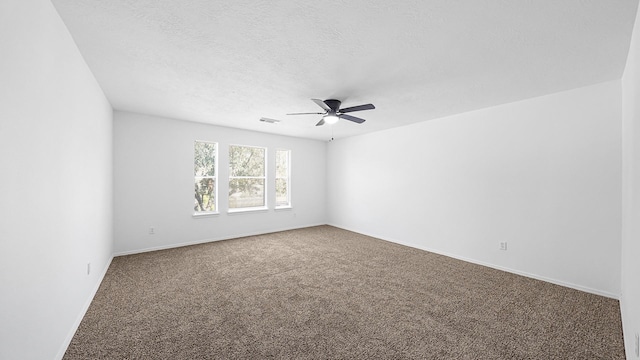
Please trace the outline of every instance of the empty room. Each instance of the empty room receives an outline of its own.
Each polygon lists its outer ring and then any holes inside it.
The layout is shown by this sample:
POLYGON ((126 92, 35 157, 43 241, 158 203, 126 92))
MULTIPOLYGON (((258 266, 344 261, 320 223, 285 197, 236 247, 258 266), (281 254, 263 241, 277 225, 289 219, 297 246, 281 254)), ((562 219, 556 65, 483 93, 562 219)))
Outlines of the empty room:
POLYGON ((483 1, 296 1, 2 0, 0 12, 0 359, 640 359, 640 32, 638 0, 483 1))

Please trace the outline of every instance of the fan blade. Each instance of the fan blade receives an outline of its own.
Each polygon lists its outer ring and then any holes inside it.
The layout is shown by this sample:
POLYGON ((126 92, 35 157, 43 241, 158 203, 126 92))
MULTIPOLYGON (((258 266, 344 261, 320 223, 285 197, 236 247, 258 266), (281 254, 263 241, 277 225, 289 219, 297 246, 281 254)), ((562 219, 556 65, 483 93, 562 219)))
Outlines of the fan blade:
POLYGON ((375 109, 375 106, 372 104, 365 104, 363 105, 355 106, 342 109, 339 110, 340 113, 345 113, 357 111, 368 110, 375 109))
POLYGON ((326 113, 287 113, 289 114, 285 114, 288 115, 323 115, 326 113))
POLYGON ((340 118, 361 124, 367 120, 363 119, 349 115, 345 115, 343 114, 338 116, 340 117, 340 118))
POLYGON ((310 99, 313 101, 319 106, 325 110, 328 111, 332 110, 323 100, 317 99, 310 99))
POLYGON ((319 126, 324 125, 325 122, 324 119, 322 119, 314 126, 319 126))

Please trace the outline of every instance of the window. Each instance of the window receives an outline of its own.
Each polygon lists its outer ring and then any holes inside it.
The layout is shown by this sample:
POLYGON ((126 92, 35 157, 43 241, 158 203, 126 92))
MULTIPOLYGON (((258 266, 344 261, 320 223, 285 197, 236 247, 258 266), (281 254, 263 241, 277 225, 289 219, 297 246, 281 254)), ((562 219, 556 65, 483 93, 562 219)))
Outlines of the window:
POLYGON ((195 199, 194 206, 195 214, 217 213, 217 143, 213 142, 195 141, 194 156, 195 199))
POLYGON ((280 150, 280 149, 276 151, 276 175, 275 184, 276 204, 276 208, 291 207, 290 194, 290 158, 291 150, 280 150))
POLYGON ((229 150, 229 210, 238 209, 262 208, 266 207, 265 195, 266 175, 266 148, 235 145, 230 145, 229 150))

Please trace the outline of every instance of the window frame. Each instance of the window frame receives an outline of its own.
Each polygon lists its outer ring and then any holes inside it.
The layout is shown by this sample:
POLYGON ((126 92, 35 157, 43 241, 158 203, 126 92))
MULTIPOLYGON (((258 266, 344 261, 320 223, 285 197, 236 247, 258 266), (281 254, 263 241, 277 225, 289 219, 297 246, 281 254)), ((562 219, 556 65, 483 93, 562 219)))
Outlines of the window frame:
POLYGON ((219 198, 218 194, 219 184, 219 171, 218 167, 219 161, 219 143, 215 141, 201 140, 194 140, 193 155, 194 183, 200 179, 213 179, 214 186, 213 190, 214 204, 214 211, 197 211, 194 207, 193 217, 203 217, 215 215, 219 215, 219 198), (196 149, 197 143, 215 144, 214 161, 214 176, 198 176, 195 174, 196 168, 195 158, 196 154, 196 149))
POLYGON ((264 211, 269 209, 268 204, 268 188, 269 184, 268 179, 268 148, 265 146, 248 145, 236 144, 229 144, 228 147, 228 160, 227 158, 229 168, 228 171, 228 185, 229 187, 233 179, 263 179, 263 206, 236 207, 232 208, 230 203, 231 197, 227 195, 227 212, 230 214, 247 212, 264 211), (263 165, 264 170, 262 176, 232 176, 231 147, 235 147, 255 148, 264 150, 263 165))
POLYGON ((275 151, 275 174, 274 183, 275 205, 275 209, 288 209, 292 208, 291 193, 291 183, 292 151, 289 149, 277 148, 275 151), (287 200, 286 204, 278 204, 277 193, 277 183, 278 179, 285 179, 286 183, 286 190, 287 200), (286 152, 287 156, 287 166, 286 177, 278 177, 278 152, 286 152))

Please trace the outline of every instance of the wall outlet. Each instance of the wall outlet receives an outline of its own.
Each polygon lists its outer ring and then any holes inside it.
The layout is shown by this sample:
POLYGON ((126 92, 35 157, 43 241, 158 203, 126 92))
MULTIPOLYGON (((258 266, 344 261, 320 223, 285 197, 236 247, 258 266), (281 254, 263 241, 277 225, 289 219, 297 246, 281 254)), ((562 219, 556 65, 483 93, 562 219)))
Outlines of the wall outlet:
POLYGON ((91 271, 91 263, 87 263, 87 275, 89 275, 91 271))
POLYGON ((153 227, 149 227, 149 231, 148 232, 150 235, 154 235, 155 233, 155 228, 153 227))
POLYGON ((500 242, 500 250, 502 250, 506 251, 507 249, 507 242, 500 242))
POLYGON ((636 357, 640 357, 640 337, 639 333, 635 333, 635 355, 636 357))

